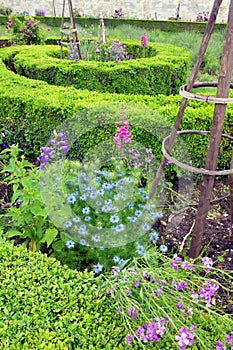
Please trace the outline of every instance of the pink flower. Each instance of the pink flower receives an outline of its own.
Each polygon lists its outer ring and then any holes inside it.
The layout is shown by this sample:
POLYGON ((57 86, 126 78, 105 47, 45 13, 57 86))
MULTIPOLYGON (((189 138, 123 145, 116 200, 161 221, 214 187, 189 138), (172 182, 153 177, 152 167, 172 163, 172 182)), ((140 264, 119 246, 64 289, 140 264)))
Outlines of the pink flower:
POLYGON ((146 37, 146 33, 142 33, 144 34, 141 36, 140 42, 141 46, 148 46, 147 38, 146 37))

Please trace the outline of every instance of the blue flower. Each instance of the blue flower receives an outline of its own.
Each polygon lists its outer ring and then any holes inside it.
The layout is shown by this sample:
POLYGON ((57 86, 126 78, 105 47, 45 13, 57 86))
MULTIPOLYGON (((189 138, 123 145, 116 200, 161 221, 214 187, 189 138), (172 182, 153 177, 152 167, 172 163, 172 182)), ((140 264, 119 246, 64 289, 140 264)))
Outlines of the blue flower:
POLYGON ((108 190, 110 190, 112 187, 112 185, 108 183, 103 183, 102 188, 108 190))
POLYGON ((159 236, 157 232, 150 232, 150 240, 154 245, 158 239, 159 236))
POLYGON ((136 222, 137 218, 135 217, 128 217, 129 221, 132 222, 136 222))
POLYGON ((94 264, 93 269, 96 274, 100 273, 103 269, 103 265, 102 265, 99 263, 95 265, 94 264))
POLYGON ((115 263, 119 263, 120 259, 120 257, 119 256, 115 256, 114 255, 113 260, 115 263))
POLYGON ((73 220, 76 224, 77 223, 81 221, 82 220, 78 217, 74 217, 73 220))
POLYGON ((93 241, 95 242, 99 242, 100 240, 100 236, 96 235, 95 234, 92 238, 93 241))
POLYGON ((87 216, 83 219, 87 222, 91 220, 91 217, 89 216, 87 216))
POLYGON ((120 220, 119 219, 118 215, 114 214, 115 215, 111 215, 110 220, 111 223, 116 223, 120 220))
POLYGON ((102 204, 102 202, 100 201, 96 201, 96 205, 99 206, 103 205, 102 204))
POLYGON ((166 253, 168 251, 168 247, 165 245, 160 245, 160 251, 164 253, 166 253))
POLYGON ((81 239, 79 243, 82 245, 85 245, 86 244, 86 240, 85 239, 81 239))
POLYGON ((139 217, 140 215, 141 217, 142 211, 138 210, 137 210, 135 212, 135 216, 139 217))
POLYGON ((145 247, 139 244, 137 244, 137 248, 136 252, 140 255, 144 254, 145 250, 145 247))
POLYGON ((120 232, 124 230, 124 225, 122 224, 120 224, 116 226, 115 229, 116 232, 120 232))
POLYGON ((105 193, 104 189, 99 189, 101 190, 97 190, 97 194, 100 195, 104 195, 104 191, 105 193))
POLYGON ((76 200, 75 196, 73 195, 69 195, 67 198, 67 203, 72 204, 74 204, 76 200))
POLYGON ((144 231, 146 231, 150 230, 150 225, 149 225, 145 223, 146 224, 144 224, 141 226, 144 231))
POLYGON ((82 209, 82 213, 85 214, 89 214, 90 212, 90 208, 88 207, 86 207, 82 209))
POLYGON ((112 203, 112 200, 110 199, 108 199, 103 202, 107 205, 112 203))
POLYGON ((86 200, 87 197, 84 193, 81 197, 80 195, 80 200, 86 200))
POLYGON ((79 235, 80 234, 84 234, 86 230, 86 225, 84 224, 80 226, 78 230, 79 235))
POLYGON ((112 210, 112 207, 108 205, 105 205, 101 208, 103 212, 108 212, 112 210))
POLYGON ((72 222, 71 221, 67 221, 64 223, 64 227, 67 228, 71 227, 72 226, 72 222))
POLYGON ((74 248, 75 244, 75 242, 71 240, 70 240, 66 242, 66 243, 67 248, 71 249, 69 248, 74 248))

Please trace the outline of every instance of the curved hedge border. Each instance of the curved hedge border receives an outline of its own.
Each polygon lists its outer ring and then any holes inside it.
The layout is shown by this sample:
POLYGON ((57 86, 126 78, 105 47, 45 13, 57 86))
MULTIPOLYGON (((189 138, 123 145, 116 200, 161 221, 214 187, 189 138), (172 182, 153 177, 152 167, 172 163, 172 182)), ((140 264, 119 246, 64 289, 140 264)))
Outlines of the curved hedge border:
POLYGON ((110 311, 110 305, 111 299, 107 298, 104 288, 101 288, 101 282, 100 278, 94 278, 93 273, 87 272, 77 272, 64 266, 60 267, 60 262, 39 253, 32 253, 21 247, 14 247, 9 242, 1 241, 0 248, 0 268, 1 272, 0 287, 0 333, 1 347, 8 350, 25 349, 61 350, 76 349, 99 349, 114 350, 127 348, 124 340, 127 335, 127 330, 114 312, 110 311))
POLYGON ((152 45, 145 47, 140 46, 137 42, 129 41, 131 42, 124 42, 126 49, 135 59, 118 62, 108 62, 86 61, 75 62, 68 60, 59 58, 60 54, 60 49, 58 45, 54 46, 39 46, 21 47, 19 53, 14 56, 13 64, 17 73, 25 76, 31 78, 45 81, 51 84, 63 86, 73 86, 79 89, 86 89, 103 92, 130 94, 145 94, 152 95, 161 93, 167 95, 179 93, 179 87, 186 82, 189 66, 189 53, 185 49, 169 45, 152 45))
MULTIPOLYGON (((64 120, 81 110, 102 104, 117 102, 131 103, 142 107, 147 107, 157 112, 160 116, 161 123, 164 121, 172 127, 182 98, 178 95, 172 96, 158 95, 154 97, 146 95, 129 95, 102 93, 85 90, 78 90, 72 87, 61 87, 50 85, 45 82, 26 78, 18 75, 7 69, 2 60, 9 63, 12 59, 21 49, 21 47, 12 47, 8 48, 0 49, 0 125, 11 133, 7 135, 6 140, 9 144, 14 143, 18 143, 27 156, 35 158, 40 154, 40 147, 46 144, 53 130, 57 128, 64 120)), ((180 129, 191 129, 208 130, 211 128, 214 105, 210 104, 193 101, 188 101, 188 105, 186 109, 182 124, 180 129)), ((194 162, 193 165, 202 166, 206 153, 207 137, 191 135, 184 135, 183 138, 190 155, 194 162)), ((137 132, 137 141, 149 147, 153 147, 154 153, 159 158, 161 155, 161 144, 153 144, 151 135, 144 133, 139 129, 134 131, 137 132)), ((223 140, 221 147, 221 152, 219 158, 219 166, 228 168, 231 156, 231 146, 228 140, 223 140)), ((230 134, 233 122, 233 107, 228 104, 225 120, 224 129, 224 133, 230 134)), ((89 134, 83 140, 83 148, 90 148, 95 140, 94 136, 90 139, 89 134)), ((144 123, 153 125, 154 121, 154 115, 150 116, 141 114, 141 117, 144 123)), ((98 130, 98 137, 96 141, 105 138, 106 128, 98 130)), ((114 135, 115 131, 114 123, 112 123, 112 129, 108 129, 108 134, 114 135)), ((103 115, 103 119, 107 120, 108 116, 103 115)))

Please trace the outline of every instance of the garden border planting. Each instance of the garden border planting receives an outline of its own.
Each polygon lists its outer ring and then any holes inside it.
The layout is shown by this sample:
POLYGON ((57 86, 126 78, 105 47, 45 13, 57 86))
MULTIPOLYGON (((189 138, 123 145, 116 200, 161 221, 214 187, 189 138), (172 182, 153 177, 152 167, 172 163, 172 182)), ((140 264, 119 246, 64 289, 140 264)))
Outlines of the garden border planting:
POLYGON ((86 89, 103 92, 130 94, 147 94, 149 95, 162 94, 168 95, 173 94, 178 94, 180 85, 186 82, 189 68, 189 54, 187 50, 175 46, 159 44, 142 47, 136 42, 123 42, 128 52, 134 59, 126 60, 119 62, 112 62, 90 61, 82 60, 78 62, 73 62, 66 59, 61 60, 59 46, 37 46, 21 47, 11 63, 18 74, 31 78, 45 81, 50 84, 65 86, 72 86, 79 89, 86 89))

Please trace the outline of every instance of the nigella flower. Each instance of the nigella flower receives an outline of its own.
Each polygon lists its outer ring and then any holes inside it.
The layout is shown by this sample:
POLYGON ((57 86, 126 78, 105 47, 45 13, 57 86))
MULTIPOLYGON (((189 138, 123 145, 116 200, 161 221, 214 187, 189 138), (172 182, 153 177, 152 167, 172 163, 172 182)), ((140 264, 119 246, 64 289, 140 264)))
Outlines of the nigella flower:
POLYGON ((92 238, 93 241, 95 242, 99 242, 100 240, 100 236, 96 235, 95 234, 92 238))
POLYGON ((164 253, 166 253, 168 251, 168 247, 165 245, 160 245, 160 251, 164 253))
POLYGON ((115 229, 116 232, 120 232, 124 230, 124 225, 122 224, 120 224, 116 226, 115 229))
POLYGON ((82 239, 79 241, 80 245, 85 245, 86 244, 86 240, 84 239, 82 239))
POLYGON ((119 220, 119 216, 115 214, 113 215, 111 215, 110 220, 111 223, 117 223, 119 220))
POLYGON ((82 220, 78 217, 74 217, 73 220, 76 224, 77 223, 81 221, 82 220))
POLYGON ((150 225, 145 223, 146 224, 144 224, 141 226, 144 231, 146 231, 150 230, 150 225))
POLYGON ((82 209, 82 213, 85 214, 89 214, 90 212, 90 208, 88 207, 86 207, 82 209))
POLYGON ((72 226, 72 222, 71 221, 67 221, 64 223, 64 227, 67 228, 71 227, 72 226))
POLYGON ((149 236, 150 234, 150 240, 154 245, 158 239, 159 236, 157 232, 150 232, 149 236))
POLYGON ((135 217, 128 217, 128 218, 130 222, 134 222, 138 219, 135 217))
POLYGON ((99 206, 103 205, 102 204, 102 202, 100 201, 96 201, 96 205, 99 206))
POLYGON ((84 193, 81 197, 80 195, 80 200, 86 200, 87 197, 84 193))
POLYGON ((91 217, 89 216, 87 216, 83 219, 87 222, 89 222, 91 219, 91 217))
POLYGON ((135 216, 139 217, 140 215, 141 217, 142 211, 138 210, 137 210, 135 212, 135 216))
POLYGON ((80 234, 84 234, 86 230, 86 225, 84 224, 80 226, 78 230, 79 235, 80 234))
POLYGON ((102 196, 103 194, 104 196, 104 191, 105 193, 104 189, 99 189, 101 190, 97 190, 97 194, 102 196))
POLYGON ((70 240, 66 242, 66 243, 67 248, 71 249, 69 248, 74 248, 75 244, 75 242, 71 240, 70 240))
POLYGON ((145 250, 145 247, 139 244, 137 244, 137 248, 136 252, 140 255, 144 254, 145 250))
POLYGON ((67 203, 72 204, 74 204, 76 200, 75 196, 73 195, 69 195, 67 198, 67 203))
POLYGON ((100 273, 101 271, 102 273, 103 268, 103 267, 104 266, 99 263, 97 263, 97 264, 93 266, 93 269, 96 274, 100 273))
POLYGON ((120 261, 120 257, 118 256, 114 256, 113 259, 114 262, 117 263, 120 261))

